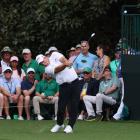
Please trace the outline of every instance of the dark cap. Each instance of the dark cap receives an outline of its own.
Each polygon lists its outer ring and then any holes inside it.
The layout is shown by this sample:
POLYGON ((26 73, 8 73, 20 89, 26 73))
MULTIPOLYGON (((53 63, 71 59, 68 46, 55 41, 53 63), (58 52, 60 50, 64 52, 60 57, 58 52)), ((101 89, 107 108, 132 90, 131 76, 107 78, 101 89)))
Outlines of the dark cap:
POLYGON ((6 52, 12 53, 12 51, 9 46, 5 46, 1 51, 1 53, 6 52))
POLYGON ((120 47, 116 47, 118 48, 115 48, 115 53, 121 53, 121 51, 122 51, 120 47))
POLYGON ((111 73, 111 69, 110 66, 106 66, 104 69, 103 73, 107 70, 109 70, 111 73))

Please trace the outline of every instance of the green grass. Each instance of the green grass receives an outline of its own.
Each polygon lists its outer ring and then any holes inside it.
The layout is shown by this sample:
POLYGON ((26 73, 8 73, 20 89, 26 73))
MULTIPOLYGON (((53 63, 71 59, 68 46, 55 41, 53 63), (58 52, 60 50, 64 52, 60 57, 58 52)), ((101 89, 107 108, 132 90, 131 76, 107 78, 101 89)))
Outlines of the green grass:
POLYGON ((62 131, 58 133, 52 134, 50 131, 51 127, 54 125, 54 121, 20 121, 10 120, 12 121, 4 120, 0 120, 0 140, 140 140, 140 122, 136 121, 112 122, 94 122, 78 121, 76 125, 75 126, 74 133, 72 134, 66 134, 62 131))

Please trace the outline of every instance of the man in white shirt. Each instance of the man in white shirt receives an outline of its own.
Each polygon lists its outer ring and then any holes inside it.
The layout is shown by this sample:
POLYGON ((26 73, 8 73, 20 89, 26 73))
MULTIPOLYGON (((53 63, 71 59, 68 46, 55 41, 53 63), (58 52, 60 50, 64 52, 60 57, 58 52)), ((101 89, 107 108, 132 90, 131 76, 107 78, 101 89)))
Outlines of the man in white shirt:
POLYGON ((18 120, 23 120, 22 114, 23 112, 23 95, 21 95, 21 87, 20 83, 17 79, 13 78, 12 77, 12 71, 11 67, 7 67, 9 66, 3 68, 3 76, 4 77, 0 78, 0 82, 1 88, 5 91, 3 95, 4 97, 4 106, 6 117, 6 119, 10 120, 11 119, 9 111, 9 103, 17 103, 18 113, 18 120))
POLYGON ((50 48, 49 51, 51 55, 50 54, 49 60, 46 56, 44 59, 44 65, 46 65, 45 72, 49 74, 54 74, 55 77, 57 82, 59 85, 59 95, 58 108, 57 119, 57 123, 50 131, 54 133, 57 132, 62 128, 64 128, 63 121, 64 123, 64 117, 66 106, 68 107, 69 117, 69 121, 67 126, 65 127, 64 132, 67 133, 72 133, 73 131, 73 127, 75 123, 77 118, 78 106, 80 98, 80 91, 78 87, 79 87, 78 75, 76 73, 74 69, 69 62, 64 56, 64 55, 60 53, 55 50, 52 50, 52 48, 50 48))
POLYGON ((2 59, 0 63, 0 76, 2 76, 2 72, 4 68, 5 67, 10 66, 10 59, 12 54, 12 50, 7 46, 5 46, 1 51, 1 55, 2 59))

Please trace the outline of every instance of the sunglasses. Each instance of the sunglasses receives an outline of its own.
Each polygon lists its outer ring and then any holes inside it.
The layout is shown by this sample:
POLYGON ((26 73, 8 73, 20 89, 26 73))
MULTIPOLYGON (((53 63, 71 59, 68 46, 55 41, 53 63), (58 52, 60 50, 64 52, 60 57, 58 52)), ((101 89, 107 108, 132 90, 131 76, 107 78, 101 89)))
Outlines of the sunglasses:
POLYGON ((85 45, 80 46, 83 47, 83 48, 88 46, 85 45))
POLYGON ((111 71, 109 69, 105 69, 107 70, 104 70, 105 73, 106 71, 109 72, 111 71))
POLYGON ((3 73, 12 73, 12 71, 11 70, 7 70, 3 73))
POLYGON ((84 43, 88 43, 88 41, 84 40, 83 41, 82 39, 81 44, 84 43))
POLYGON ((89 72, 83 72, 83 74, 87 74, 87 75, 91 73, 89 72))
POLYGON ((34 74, 34 72, 28 72, 28 74, 34 74))

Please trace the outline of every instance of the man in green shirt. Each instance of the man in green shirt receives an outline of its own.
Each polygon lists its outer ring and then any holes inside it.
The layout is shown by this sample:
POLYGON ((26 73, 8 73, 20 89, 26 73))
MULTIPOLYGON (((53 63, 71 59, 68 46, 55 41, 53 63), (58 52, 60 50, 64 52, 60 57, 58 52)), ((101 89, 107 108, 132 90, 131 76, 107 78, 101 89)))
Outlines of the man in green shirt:
POLYGON ((105 68, 103 72, 104 79, 101 82, 99 88, 99 92, 96 96, 96 106, 97 120, 102 120, 103 116, 102 115, 103 110, 102 109, 103 103, 106 103, 110 105, 115 105, 117 102, 119 98, 120 88, 120 83, 118 78, 117 77, 113 77, 111 74, 111 70, 109 66, 105 67, 105 68))
MULTIPOLYGON (((41 103, 54 104, 55 106, 55 116, 57 115, 58 105, 58 96, 59 92, 58 94, 59 89, 58 85, 54 79, 53 80, 52 75, 46 74, 44 74, 44 80, 42 80, 37 84, 36 89, 36 95, 33 99, 33 103, 34 109, 35 114, 37 114, 37 118, 38 120, 42 120, 44 119, 40 114, 40 108, 39 103, 41 103)), ((55 118, 56 120, 56 117, 55 118)))
POLYGON ((40 80, 40 76, 38 70, 39 65, 38 64, 36 61, 37 60, 32 59, 32 57, 31 50, 27 48, 25 48, 24 50, 23 48, 22 54, 25 62, 23 63, 22 68, 27 75, 27 69, 29 68, 33 68, 35 71, 36 76, 35 74, 35 79, 39 81, 40 80))

